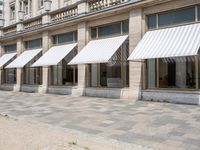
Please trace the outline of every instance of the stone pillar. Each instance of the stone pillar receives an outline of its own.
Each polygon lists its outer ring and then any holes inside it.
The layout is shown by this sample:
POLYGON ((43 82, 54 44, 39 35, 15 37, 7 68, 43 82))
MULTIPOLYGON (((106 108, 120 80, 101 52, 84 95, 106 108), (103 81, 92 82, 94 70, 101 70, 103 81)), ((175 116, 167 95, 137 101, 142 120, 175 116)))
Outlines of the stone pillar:
POLYGON ((83 1, 79 0, 78 3, 78 13, 79 15, 87 13, 89 11, 88 2, 87 1, 83 1))
MULTIPOLYGON (((181 62, 178 62, 179 59, 182 59, 180 58, 178 58, 176 62, 176 86, 180 88, 186 88, 187 84, 186 86, 186 77, 187 73, 186 68, 186 61, 184 62, 185 61, 181 62)), ((190 77, 191 77, 191 76, 189 73, 190 77)))
POLYGON ((4 35, 2 28, 1 30, 0 28, 0 37, 4 35))
MULTIPOLYGON (((84 65, 78 65, 78 93, 76 94, 81 95, 85 94, 83 93, 85 86, 86 88, 87 82, 87 73, 86 69, 87 69, 86 65, 82 64, 84 65)), ((81 22, 83 23, 79 23, 78 26, 78 52, 80 52, 87 43, 88 32, 87 31, 87 26, 85 22, 81 22)))
MULTIPOLYGON (((49 68, 47 67, 43 67, 42 70, 42 88, 40 89, 39 90, 40 93, 45 93, 47 92, 48 84, 48 74, 49 68)), ((42 43, 43 47, 42 51, 43 49, 43 55, 50 47, 50 40, 49 33, 47 32, 43 32, 42 37, 42 43)))
POLYGON ((23 29, 23 25, 20 21, 17 25, 17 32, 21 32, 23 29))
POLYGON ((38 3, 40 2, 36 0, 32 0, 32 16, 35 17, 36 16, 39 9, 38 3))
POLYGON ((49 13, 46 12, 42 17, 42 24, 44 25, 48 25, 50 22, 50 17, 49 13))
MULTIPOLYGON (((15 92, 20 91, 21 86, 22 82, 22 74, 23 68, 17 68, 16 71, 16 85, 14 86, 14 90, 15 92)), ((22 53, 24 49, 23 42, 22 38, 18 38, 20 39, 17 39, 17 56, 18 56, 22 53)))
POLYGON ((18 12, 20 9, 20 1, 18 0, 16 0, 15 5, 15 12, 16 22, 17 22, 21 21, 19 19, 18 12))
MULTIPOLYGON (((2 77, 3 69, 2 71, 3 68, 4 67, 0 68, 0 86, 2 83, 2 77)), ((3 47, 1 42, 0 44, 0 56, 4 55, 3 54, 3 47)))
MULTIPOLYGON (((132 52, 142 38, 142 9, 138 8, 130 11, 129 22, 129 47, 130 53, 132 52)), ((130 90, 129 95, 130 99, 135 100, 141 99, 141 93, 142 81, 143 63, 142 61, 138 61, 136 62, 130 61, 129 66, 130 64, 129 76, 129 80, 130 90)))

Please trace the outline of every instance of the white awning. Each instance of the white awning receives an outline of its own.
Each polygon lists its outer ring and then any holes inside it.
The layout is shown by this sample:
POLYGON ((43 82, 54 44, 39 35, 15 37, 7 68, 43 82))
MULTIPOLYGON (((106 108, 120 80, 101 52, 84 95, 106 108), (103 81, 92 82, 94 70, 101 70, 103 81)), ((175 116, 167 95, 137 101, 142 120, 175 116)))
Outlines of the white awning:
POLYGON ((122 36, 110 38, 95 40, 90 41, 72 60, 69 64, 84 64, 101 63, 105 63, 109 62, 110 59, 123 43, 127 38, 129 36, 125 35, 127 36, 122 36))
POLYGON ((14 53, 8 53, 10 54, 5 54, 1 57, 0 58, 0 67, 2 67, 7 63, 18 54, 14 53))
POLYGON ((190 25, 175 27, 166 29, 162 29, 153 31, 148 31, 144 36, 137 46, 133 51, 128 60, 148 59, 161 58, 173 57, 186 56, 190 56, 197 55, 200 47, 200 24, 198 23, 199 24, 194 24, 190 25))
POLYGON ((70 44, 58 46, 54 46, 49 49, 43 56, 34 63, 31 67, 42 66, 51 66, 56 65, 70 53, 70 51, 74 49, 77 44, 78 43, 72 43, 74 44, 70 44))
POLYGON ((33 50, 27 50, 25 51, 18 57, 7 66, 4 68, 22 68, 36 56, 43 50, 41 49, 37 49, 33 50))

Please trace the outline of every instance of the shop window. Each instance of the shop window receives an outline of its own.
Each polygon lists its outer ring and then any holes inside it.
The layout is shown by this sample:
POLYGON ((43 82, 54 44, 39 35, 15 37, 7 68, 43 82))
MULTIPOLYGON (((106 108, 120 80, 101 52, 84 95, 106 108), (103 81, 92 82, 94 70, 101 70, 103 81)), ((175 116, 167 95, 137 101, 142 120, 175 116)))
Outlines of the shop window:
MULTIPOLYGON (((42 52, 41 52, 25 66, 23 70, 23 84, 34 85, 38 85, 42 84, 42 67, 31 67, 32 64, 36 61, 42 56, 42 52)), ((25 43, 26 50, 33 49, 41 48, 42 46, 42 39, 37 39, 33 40, 27 41, 25 43)))
MULTIPOLYGON (((3 76, 2 77, 2 83, 9 84, 16 84, 16 69, 5 69, 5 67, 2 71, 3 76)), ((4 46, 4 50, 5 54, 10 53, 16 52, 17 49, 16 44, 11 44, 13 45, 6 45, 4 46)), ((6 62, 8 63, 4 65, 6 66, 7 65, 14 60, 16 57, 15 57, 8 62, 6 62)))
POLYGON ((58 86, 72 86, 77 85, 78 79, 78 66, 76 65, 67 65, 77 53, 77 48, 76 48, 70 52, 58 65, 54 66, 51 67, 51 85, 58 86))
POLYGON ((195 58, 193 57, 181 57, 177 58, 173 58, 159 59, 159 87, 162 88, 180 88, 185 89, 190 88, 194 89, 196 87, 196 83, 195 64, 195 58))
POLYGON ((173 11, 163 13, 159 14, 158 15, 158 23, 159 27, 163 27, 173 25, 184 23, 193 22, 195 21, 195 7, 188 7, 190 8, 185 8, 173 11))
POLYGON ((147 21, 148 29, 155 29, 157 26, 157 19, 156 14, 152 15, 147 16, 147 21))
POLYGON ((2 81, 3 79, 3 83, 8 84, 16 84, 16 69, 4 69, 3 72, 4 75, 2 81))
POLYGON ((157 81, 156 70, 157 66, 156 59, 150 59, 148 60, 147 61, 147 70, 148 84, 148 88, 156 88, 157 86, 157 81))
POLYGON ((23 82, 24 80, 23 84, 34 85, 41 85, 42 83, 42 67, 31 67, 31 65, 35 62, 42 56, 42 52, 40 53, 32 60, 24 67, 23 72, 23 82))
POLYGON ((128 45, 128 41, 126 41, 112 57, 109 63, 94 64, 90 64, 90 86, 93 87, 100 87, 119 88, 128 87, 129 85, 129 64, 127 60, 129 53, 128 45))

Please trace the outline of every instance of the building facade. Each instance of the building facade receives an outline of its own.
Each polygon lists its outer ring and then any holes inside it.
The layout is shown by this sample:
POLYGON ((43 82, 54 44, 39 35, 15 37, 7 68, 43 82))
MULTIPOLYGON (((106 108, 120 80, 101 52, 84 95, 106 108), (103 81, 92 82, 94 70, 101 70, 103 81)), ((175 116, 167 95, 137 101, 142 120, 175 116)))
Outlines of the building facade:
POLYGON ((199 104, 200 88, 199 80, 200 70, 198 52, 200 45, 198 40, 200 39, 200 0, 163 0, 159 1, 155 0, 88 0, 84 1, 80 0, 7 0, 2 3, 2 17, 0 20, 0 49, 1 53, 0 62, 0 89, 5 90, 62 94, 80 95, 129 99, 134 100, 140 99, 149 100, 177 102, 182 103, 199 104))

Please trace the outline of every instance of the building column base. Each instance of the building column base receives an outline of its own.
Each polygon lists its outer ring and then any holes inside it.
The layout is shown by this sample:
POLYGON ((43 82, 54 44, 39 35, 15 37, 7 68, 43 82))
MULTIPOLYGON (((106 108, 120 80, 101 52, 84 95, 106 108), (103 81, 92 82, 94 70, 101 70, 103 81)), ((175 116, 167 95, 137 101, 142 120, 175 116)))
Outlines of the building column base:
POLYGON ((14 84, 13 91, 16 92, 20 92, 21 90, 21 85, 16 84, 15 86, 14 84))

